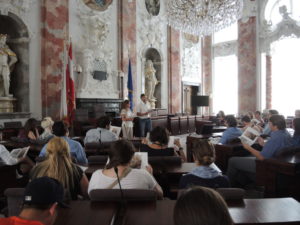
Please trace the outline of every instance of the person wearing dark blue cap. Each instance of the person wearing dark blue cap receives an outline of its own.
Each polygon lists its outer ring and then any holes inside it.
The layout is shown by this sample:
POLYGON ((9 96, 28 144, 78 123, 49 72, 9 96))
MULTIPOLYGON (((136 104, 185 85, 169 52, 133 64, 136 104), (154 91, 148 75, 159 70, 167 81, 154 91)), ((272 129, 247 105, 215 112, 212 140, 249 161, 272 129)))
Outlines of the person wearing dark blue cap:
POLYGON ((3 225, 50 225, 54 224, 56 218, 57 212, 57 206, 69 207, 63 203, 64 195, 64 190, 62 185, 57 180, 47 177, 42 177, 33 180, 29 183, 25 189, 23 207, 21 212, 18 217, 16 216, 11 217, 7 218, 0 218, 0 224, 3 225))

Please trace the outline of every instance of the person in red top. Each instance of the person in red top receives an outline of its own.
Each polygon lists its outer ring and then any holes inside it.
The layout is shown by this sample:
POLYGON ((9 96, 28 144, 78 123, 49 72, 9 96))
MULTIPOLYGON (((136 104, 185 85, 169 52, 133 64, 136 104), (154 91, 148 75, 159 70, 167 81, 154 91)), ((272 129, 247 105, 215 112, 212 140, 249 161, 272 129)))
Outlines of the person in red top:
POLYGON ((64 191, 63 187, 57 180, 47 177, 42 177, 33 180, 28 184, 25 190, 24 199, 24 204, 21 212, 18 216, 14 216, 7 218, 0 218, 0 224, 3 225, 53 225, 55 221, 57 214, 57 205, 64 207, 68 207, 63 203, 64 191))

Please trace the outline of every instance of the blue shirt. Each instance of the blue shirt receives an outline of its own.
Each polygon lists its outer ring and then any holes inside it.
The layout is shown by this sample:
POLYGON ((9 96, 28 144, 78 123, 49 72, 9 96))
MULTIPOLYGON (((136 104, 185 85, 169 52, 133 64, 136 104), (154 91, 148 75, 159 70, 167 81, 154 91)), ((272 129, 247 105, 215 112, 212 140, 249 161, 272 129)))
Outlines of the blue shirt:
POLYGON ((300 147, 300 135, 294 135, 293 138, 295 148, 296 147, 300 147))
POLYGON ((267 123, 264 128, 262 134, 266 135, 270 135, 272 131, 271 130, 269 126, 269 123, 267 123))
MULTIPOLYGON (((63 138, 68 142, 70 149, 71 154, 77 161, 77 163, 82 164, 86 164, 88 163, 85 152, 80 143, 65 136, 61 138, 63 138)), ((46 154, 46 149, 47 143, 42 149, 39 155, 40 157, 44 157, 46 154)))
POLYGON ((276 131, 272 131, 270 137, 271 135, 271 137, 264 146, 261 152, 261 155, 265 158, 270 158, 276 155, 277 152, 282 149, 286 147, 290 147, 293 146, 294 143, 289 133, 285 130, 278 130, 276 131))
POLYGON ((242 135, 242 132, 239 128, 235 127, 230 127, 226 129, 223 133, 222 137, 220 141, 221 144, 226 144, 231 140, 235 138, 237 138, 242 135))

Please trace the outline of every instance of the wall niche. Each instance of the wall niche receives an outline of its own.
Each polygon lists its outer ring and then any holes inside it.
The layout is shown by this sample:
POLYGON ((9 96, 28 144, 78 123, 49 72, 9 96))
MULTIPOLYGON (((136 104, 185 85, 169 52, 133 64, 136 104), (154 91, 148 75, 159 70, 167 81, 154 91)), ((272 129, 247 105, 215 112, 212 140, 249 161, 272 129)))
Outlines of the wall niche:
POLYGON ((24 23, 19 17, 14 14, 9 12, 8 15, 0 15, 0 34, 7 34, 7 44, 12 51, 18 56, 18 61, 15 65, 13 70, 10 75, 10 92, 17 101, 14 112, 29 112, 29 67, 29 36, 28 29, 24 23))

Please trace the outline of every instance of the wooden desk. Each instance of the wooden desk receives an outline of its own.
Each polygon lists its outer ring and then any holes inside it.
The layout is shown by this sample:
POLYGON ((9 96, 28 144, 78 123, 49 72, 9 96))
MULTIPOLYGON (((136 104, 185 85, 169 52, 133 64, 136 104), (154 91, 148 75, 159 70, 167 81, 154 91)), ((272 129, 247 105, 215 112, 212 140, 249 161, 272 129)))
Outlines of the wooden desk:
MULTIPOLYGON (((187 173, 191 172, 196 166, 196 164, 194 163, 183 163, 180 165, 170 165, 172 166, 166 165, 162 167, 164 168, 160 167, 162 166, 152 165, 153 169, 153 172, 154 176, 163 172, 170 175, 175 175, 180 176, 187 173)), ((104 165, 90 165, 85 171, 85 175, 86 173, 87 177, 91 177, 92 173, 99 169, 103 169, 104 167, 104 165)))
POLYGON ((266 159, 262 161, 256 160, 256 180, 257 184, 265 187, 265 194, 267 197, 286 196, 291 196, 299 200, 300 200, 300 151, 299 153, 288 155, 283 156, 270 159, 266 159), (280 193, 277 191, 279 182, 281 187, 285 187, 285 193, 280 193), (280 175, 283 180, 279 180, 280 175))
MULTIPOLYGON (((280 198, 278 199, 245 199, 243 204, 228 204, 230 214, 232 217, 235 224, 245 224, 249 225, 256 224, 280 225, 287 224, 300 224, 300 203, 291 198, 280 198)), ((116 209, 116 204, 112 203, 92 203, 88 201, 74 201, 70 203, 71 209, 63 209, 59 208, 58 216, 55 225, 108 225, 116 209)), ((149 225, 173 225, 173 212, 176 201, 170 200, 162 200, 162 201, 143 203, 136 203, 132 202, 128 204, 125 224, 132 225, 138 224, 149 225)))
POLYGON ((223 132, 228 128, 225 126, 214 126, 213 129, 214 134, 215 133, 219 132, 223 132))

